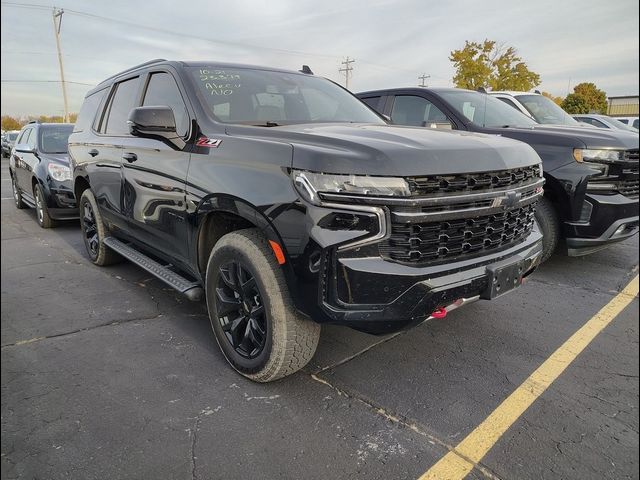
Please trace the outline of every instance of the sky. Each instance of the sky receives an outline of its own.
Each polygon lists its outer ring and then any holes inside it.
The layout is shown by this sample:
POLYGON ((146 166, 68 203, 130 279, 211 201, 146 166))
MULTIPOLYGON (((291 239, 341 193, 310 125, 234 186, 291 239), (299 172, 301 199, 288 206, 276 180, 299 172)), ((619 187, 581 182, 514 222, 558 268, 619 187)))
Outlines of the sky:
MULTIPOLYGON (((221 61, 297 69, 307 63, 316 74, 344 84, 344 77, 338 70, 347 56, 356 60, 349 88, 354 92, 382 88, 418 85, 420 75, 429 75, 428 86, 450 86, 454 71, 448 58, 452 50, 462 48, 466 40, 481 41, 487 38, 516 48, 528 67, 542 76, 539 89, 564 97, 577 82, 593 82, 610 96, 639 94, 639 9, 637 0, 544 0, 530 1, 510 0, 374 0, 370 1, 328 0, 183 1, 165 0, 134 2, 127 0, 96 1, 55 0, 55 6, 65 9, 60 32, 70 112, 77 112, 87 91, 102 80, 126 68, 154 58, 221 61)), ((1 115, 63 115, 63 103, 52 18, 53 4, 44 0, 6 1, 1 1, 1 115)))

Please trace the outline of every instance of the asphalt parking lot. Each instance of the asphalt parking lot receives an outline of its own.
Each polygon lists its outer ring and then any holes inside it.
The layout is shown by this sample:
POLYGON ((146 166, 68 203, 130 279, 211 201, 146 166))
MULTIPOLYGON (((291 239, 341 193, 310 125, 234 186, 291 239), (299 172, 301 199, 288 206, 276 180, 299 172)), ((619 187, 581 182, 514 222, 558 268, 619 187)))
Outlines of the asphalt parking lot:
MULTIPOLYGON (((553 257, 520 290, 491 302, 479 302, 402 334, 390 337, 375 337, 336 327, 325 327, 317 354, 304 371, 272 384, 255 384, 237 375, 226 363, 215 342, 203 304, 190 303, 135 266, 126 263, 106 268, 95 267, 87 260, 76 222, 49 231, 38 228, 32 210, 16 211, 12 199, 6 159, 2 159, 1 191, 2 311, 2 478, 73 479, 137 478, 160 479, 302 478, 405 479, 419 478, 474 429, 539 366, 637 275, 638 237, 586 258, 553 257)), ((497 441, 466 478, 478 479, 638 479, 638 300, 637 295, 497 441)))

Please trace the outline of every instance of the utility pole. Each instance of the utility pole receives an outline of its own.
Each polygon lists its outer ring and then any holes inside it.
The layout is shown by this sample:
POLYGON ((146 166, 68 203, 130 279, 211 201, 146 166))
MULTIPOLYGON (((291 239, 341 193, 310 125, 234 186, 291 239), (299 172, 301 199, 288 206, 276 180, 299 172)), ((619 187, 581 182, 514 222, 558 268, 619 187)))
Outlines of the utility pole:
POLYGON ((62 18, 64 11, 55 7, 53 9, 53 18, 54 30, 56 42, 59 64, 64 104, 64 122, 68 122, 69 120, 68 102, 65 79, 64 78, 64 73, 63 62, 59 37, 60 33, 62 18))
POLYGON ((345 61, 342 61, 341 64, 344 65, 344 68, 340 68, 338 72, 344 72, 345 74, 346 79, 345 83, 345 87, 348 91, 349 87, 349 80, 354 67, 351 67, 351 63, 353 63, 356 61, 353 59, 351 59, 347 56, 345 61))
POLYGON ((430 75, 423 74, 423 75, 418 77, 419 80, 421 80, 421 82, 419 86, 423 87, 427 87, 426 80, 430 78, 430 75))

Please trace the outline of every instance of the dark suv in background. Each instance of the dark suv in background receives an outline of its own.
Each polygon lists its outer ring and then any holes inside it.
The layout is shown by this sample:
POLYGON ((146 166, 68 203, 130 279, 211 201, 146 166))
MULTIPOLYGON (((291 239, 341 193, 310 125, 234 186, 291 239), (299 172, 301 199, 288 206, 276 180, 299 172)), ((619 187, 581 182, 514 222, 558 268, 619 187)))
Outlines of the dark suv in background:
POLYGON ((48 228, 55 226, 57 220, 75 219, 78 215, 73 189, 73 185, 68 153, 68 138, 74 128, 71 124, 29 122, 19 133, 10 156, 9 168, 15 205, 19 210, 28 206, 36 208, 36 219, 41 227, 48 228))
POLYGON ((639 158, 637 134, 621 132, 614 135, 605 131, 584 127, 541 125, 495 97, 485 93, 453 88, 418 88, 391 89, 359 93, 358 97, 379 113, 389 116, 394 124, 441 128, 494 134, 523 141, 532 146, 544 161, 545 193, 537 208, 537 218, 544 235, 544 259, 548 259, 562 239, 569 255, 585 255, 638 233, 639 158))
POLYGON ((478 299, 490 299, 514 289, 536 267, 542 251, 541 234, 534 229, 534 209, 544 184, 539 157, 527 144, 497 137, 391 126, 344 89, 330 81, 313 76, 307 66, 298 72, 237 65, 155 60, 109 78, 88 93, 69 142, 84 241, 92 262, 103 266, 123 257, 136 263, 195 301, 205 294, 214 334, 227 360, 240 373, 256 381, 270 381, 297 371, 309 361, 317 346, 321 323, 341 324, 376 334, 404 329, 478 299))

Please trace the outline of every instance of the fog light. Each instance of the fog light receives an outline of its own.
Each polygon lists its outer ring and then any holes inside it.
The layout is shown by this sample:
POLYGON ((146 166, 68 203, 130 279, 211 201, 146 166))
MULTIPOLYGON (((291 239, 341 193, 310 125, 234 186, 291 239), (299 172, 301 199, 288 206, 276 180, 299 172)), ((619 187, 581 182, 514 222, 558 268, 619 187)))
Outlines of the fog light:
POLYGON ((327 215, 318 222, 318 226, 331 230, 344 230, 351 231, 355 230, 360 231, 372 231, 376 228, 374 216, 360 214, 342 213, 335 212, 327 215))
POLYGON ((581 213, 580 215, 579 222, 583 223, 587 223, 590 221, 591 213, 592 215, 593 206, 590 202, 586 201, 584 201, 582 207, 581 213))
POLYGON ((621 225, 621 226, 617 228, 613 235, 614 236, 621 234, 626 230, 627 226, 628 225, 621 225))

